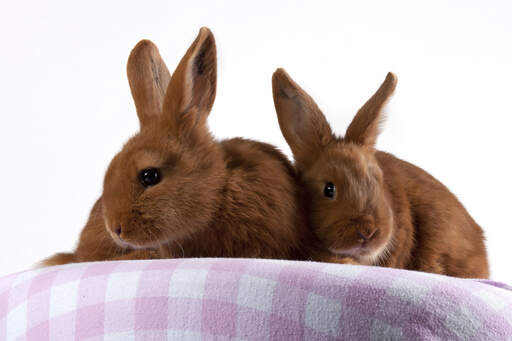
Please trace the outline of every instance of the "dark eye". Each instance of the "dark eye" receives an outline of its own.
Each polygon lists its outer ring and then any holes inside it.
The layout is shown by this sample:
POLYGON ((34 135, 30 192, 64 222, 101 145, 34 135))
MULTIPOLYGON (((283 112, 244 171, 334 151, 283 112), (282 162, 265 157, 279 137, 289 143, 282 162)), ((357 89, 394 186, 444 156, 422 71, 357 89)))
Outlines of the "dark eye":
POLYGON ((334 184, 331 182, 327 182, 324 187, 324 196, 328 198, 334 198, 336 189, 334 184))
POLYGON ((161 178, 161 176, 160 171, 156 168, 146 168, 148 169, 143 169, 139 174, 139 178, 141 182, 144 187, 153 186, 160 182, 161 178))

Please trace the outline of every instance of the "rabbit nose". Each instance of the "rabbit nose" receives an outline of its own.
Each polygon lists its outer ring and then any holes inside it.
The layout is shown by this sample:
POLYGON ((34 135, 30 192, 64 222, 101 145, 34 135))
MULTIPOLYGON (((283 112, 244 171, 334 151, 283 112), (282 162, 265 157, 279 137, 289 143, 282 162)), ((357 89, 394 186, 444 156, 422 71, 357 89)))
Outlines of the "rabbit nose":
POLYGON ((122 229, 121 230, 121 225, 118 225, 115 230, 115 233, 119 236, 120 236, 122 229))
POLYGON ((358 236, 365 242, 371 239, 375 236, 378 229, 376 229, 372 231, 371 232, 367 231, 364 233, 358 230, 357 231, 358 236))

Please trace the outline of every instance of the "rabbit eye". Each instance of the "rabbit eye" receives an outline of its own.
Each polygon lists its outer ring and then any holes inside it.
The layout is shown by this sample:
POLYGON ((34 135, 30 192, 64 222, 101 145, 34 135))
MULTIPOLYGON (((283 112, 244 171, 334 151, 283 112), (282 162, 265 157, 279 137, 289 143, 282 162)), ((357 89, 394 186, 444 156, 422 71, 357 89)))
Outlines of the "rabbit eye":
POLYGON ((331 199, 334 198, 336 190, 336 189, 335 185, 331 182, 327 182, 324 187, 324 196, 331 199))
POLYGON ((148 169, 143 169, 139 174, 139 178, 143 186, 146 187, 155 185, 160 182, 161 178, 161 176, 160 171, 156 168, 146 168, 148 169))

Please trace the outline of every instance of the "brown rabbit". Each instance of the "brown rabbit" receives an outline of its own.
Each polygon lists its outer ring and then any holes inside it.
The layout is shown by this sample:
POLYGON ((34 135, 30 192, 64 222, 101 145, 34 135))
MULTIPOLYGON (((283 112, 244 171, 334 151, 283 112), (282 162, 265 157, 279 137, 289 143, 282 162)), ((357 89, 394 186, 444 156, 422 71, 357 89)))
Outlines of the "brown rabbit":
POLYGON ((93 208, 89 221, 83 231, 76 251, 72 254, 58 254, 46 260, 43 264, 50 265, 73 262, 114 259, 134 259, 178 257, 249 257, 303 259, 310 257, 310 246, 320 244, 307 225, 307 212, 301 200, 299 183, 292 165, 285 156, 271 145, 239 138, 216 141, 209 132, 206 121, 213 104, 216 92, 216 51, 214 37, 206 27, 202 29, 171 77, 155 46, 147 40, 141 41, 133 50, 128 61, 128 76, 140 123, 140 132, 130 139, 119 154, 112 160, 105 177, 102 197, 93 208))
POLYGON ((423 170, 392 155, 374 149, 383 115, 382 110, 395 89, 396 77, 390 72, 379 89, 358 112, 343 137, 335 136, 324 116, 311 97, 292 80, 284 70, 278 69, 273 76, 273 96, 281 130, 293 153, 296 167, 308 194, 310 205, 310 217, 313 230, 332 254, 365 265, 375 265, 423 271, 460 277, 487 278, 489 273, 483 232, 453 194, 443 185, 423 170))

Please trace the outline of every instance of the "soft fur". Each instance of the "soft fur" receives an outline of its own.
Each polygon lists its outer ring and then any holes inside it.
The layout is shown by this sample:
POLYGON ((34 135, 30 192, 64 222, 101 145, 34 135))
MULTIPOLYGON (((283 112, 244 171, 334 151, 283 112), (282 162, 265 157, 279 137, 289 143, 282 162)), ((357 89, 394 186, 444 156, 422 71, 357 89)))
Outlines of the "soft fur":
POLYGON ((483 232, 453 194, 443 185, 423 170, 392 155, 373 149, 383 117, 382 110, 395 89, 397 77, 389 73, 380 88, 359 111, 349 126, 344 138, 335 136, 324 116, 311 97, 294 82, 283 69, 278 69, 273 76, 273 96, 281 130, 294 155, 298 172, 307 191, 310 204, 312 228, 328 250, 335 256, 360 264, 386 266, 430 272, 460 277, 487 278, 489 273, 483 232), (324 185, 331 181, 336 187, 335 197, 331 198, 324 196, 324 185))
POLYGON ((44 261, 44 265, 113 259, 134 259, 176 257, 247 257, 305 259, 311 257, 322 259, 314 250, 320 244, 307 225, 307 217, 299 182, 293 167, 284 155, 271 145, 239 138, 218 141, 213 138, 207 128, 206 121, 214 101, 216 90, 216 53, 214 37, 208 29, 203 27, 171 77, 154 44, 146 40, 142 41, 133 49, 128 62, 128 76, 141 127, 140 132, 130 139, 119 154, 114 157, 105 176, 103 194, 93 208, 88 222, 82 232, 78 246, 73 254, 58 254, 44 261), (162 182, 146 188, 140 183, 139 172, 150 167, 161 169, 162 182))

